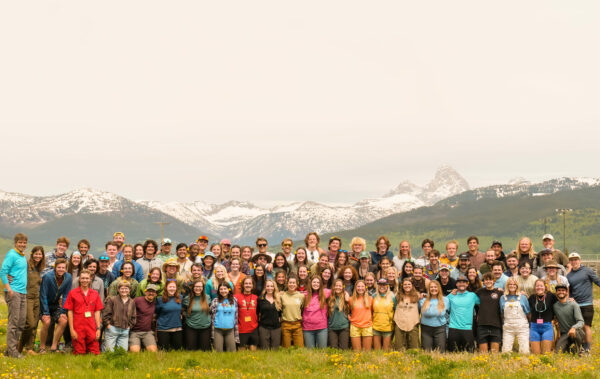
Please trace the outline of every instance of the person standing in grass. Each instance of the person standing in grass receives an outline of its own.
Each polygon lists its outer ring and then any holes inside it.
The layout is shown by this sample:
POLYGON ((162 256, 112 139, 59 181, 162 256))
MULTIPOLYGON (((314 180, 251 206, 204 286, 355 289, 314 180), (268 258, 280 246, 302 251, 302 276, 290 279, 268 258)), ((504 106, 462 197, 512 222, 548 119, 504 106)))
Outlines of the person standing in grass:
MULTIPOLYGON (((389 290, 388 280, 382 278, 378 280, 377 291, 374 297, 373 304, 373 335, 374 349, 379 350, 383 348, 383 350, 388 350, 390 349, 394 328, 394 313, 396 306, 396 299, 392 291, 389 290)), ((392 270, 396 268, 391 267, 387 270, 392 270)))
POLYGON ((475 305, 481 304, 478 296, 474 293, 467 291, 468 281, 467 276, 459 275, 456 281, 457 290, 455 294, 453 293, 447 296, 450 306, 450 314, 448 334, 448 348, 449 352, 466 351, 472 352, 474 349, 473 318, 475 305))
POLYGON ((503 325, 502 350, 503 353, 512 351, 515 338, 518 338, 519 352, 523 354, 529 354, 529 327, 530 309, 527 297, 519 292, 519 286, 516 278, 512 277, 507 280, 504 294, 500 299, 500 308, 504 321, 503 325))
POLYGON ((491 272, 488 272, 483 275, 484 288, 475 291, 480 301, 480 306, 477 315, 477 340, 480 353, 486 353, 489 351, 495 353, 499 352, 500 344, 502 341, 502 323, 500 305, 500 299, 504 293, 500 288, 495 288, 495 278, 491 272))
POLYGON ((328 342, 330 347, 341 349, 349 349, 350 331, 349 333, 350 323, 348 317, 349 310, 348 301, 350 297, 346 291, 344 291, 344 285, 343 280, 338 278, 333 282, 333 292, 330 296, 328 302, 328 342))
POLYGON ((332 291, 325 289, 319 276, 313 276, 310 281, 304 303, 304 307, 302 317, 302 321, 303 337, 306 348, 327 348, 327 299, 332 291))
POLYGON ((229 283, 223 282, 218 285, 217 289, 218 295, 212 302, 210 308, 212 319, 212 328, 213 344, 216 351, 221 352, 225 351, 232 352, 236 351, 236 343, 239 343, 238 316, 238 305, 237 301, 233 295, 233 290, 229 283))
POLYGON ((162 297, 158 297, 155 309, 157 317, 157 331, 158 347, 164 350, 178 350, 182 348, 183 340, 181 315, 182 309, 182 297, 179 292, 175 279, 169 279, 166 284, 162 297))
POLYGON ((349 301, 350 311, 349 322, 350 320, 350 336, 353 350, 358 351, 362 350, 366 351, 370 351, 372 347, 373 333, 372 311, 373 305, 373 298, 367 292, 365 282, 359 279, 355 284, 353 293, 349 301))
POLYGON ((21 336, 19 346, 19 352, 26 351, 27 354, 36 355, 34 351, 34 344, 37 332, 37 328, 40 316, 40 297, 41 273, 45 265, 45 261, 44 250, 42 246, 35 246, 32 250, 28 261, 27 272, 27 301, 26 324, 21 336))
POLYGON ((90 272, 83 269, 79 276, 79 280, 80 286, 70 291, 64 304, 64 308, 68 311, 68 320, 73 347, 73 354, 78 355, 90 352, 96 355, 100 355, 99 344, 100 334, 102 322, 101 317, 101 313, 103 306, 98 293, 89 287, 90 283, 90 272))
POLYGON ((554 315, 553 306, 557 299, 555 295, 547 290, 544 280, 540 279, 535 281, 534 288, 535 292, 528 299, 531 311, 530 330, 530 346, 532 354, 544 354, 550 352, 552 349, 554 338, 554 332, 553 323, 554 315))
POLYGON ((257 308, 260 349, 279 349, 281 342, 281 305, 279 301, 279 292, 277 288, 277 284, 269 278, 265 283, 265 287, 261 295, 258 299, 258 304, 257 308))
POLYGON ((592 337, 592 323, 594 314, 593 297, 593 284, 600 286, 600 279, 592 269, 581 264, 581 256, 576 252, 571 252, 568 258, 571 266, 571 270, 567 275, 571 297, 575 299, 580 308, 584 321, 585 340, 583 346, 586 353, 590 352, 592 337))
POLYGON ((8 308, 7 337, 6 341, 7 345, 6 355, 10 357, 20 358, 24 357, 18 352, 18 343, 27 321, 27 297, 28 275, 28 265, 27 260, 24 255, 28 240, 25 234, 19 233, 14 236, 14 248, 8 252, 2 264, 0 271, 0 275, 4 288, 5 299, 8 308))
POLYGON ((238 306, 238 327, 240 344, 239 349, 244 350, 247 348, 252 351, 256 350, 259 343, 257 310, 258 296, 253 293, 254 286, 252 278, 248 277, 242 281, 242 293, 236 294, 233 296, 236 298, 238 306))
MULTIPOLYGON (((95 258, 90 258, 83 263, 83 268, 89 270, 91 277, 90 288, 93 289, 99 293, 102 302, 104 303, 105 298, 104 281, 97 276, 96 275, 99 263, 95 258)), ((72 288, 75 288, 79 286, 79 280, 80 279, 76 278, 72 280, 72 288)))
POLYGON ((45 353, 49 330, 53 324, 57 324, 53 334, 53 339, 50 335, 51 351, 56 351, 60 339, 67 325, 67 316, 66 312, 63 308, 68 295, 71 290, 72 284, 71 274, 66 273, 67 260, 63 258, 59 258, 55 261, 54 268, 50 272, 42 276, 42 283, 40 289, 40 300, 42 327, 40 334, 40 353, 45 353))
POLYGON ((123 280, 118 281, 118 295, 108 297, 103 312, 102 317, 105 328, 104 345, 104 351, 111 351, 116 347, 121 347, 126 351, 128 350, 129 332, 136 322, 136 307, 134 302, 130 296, 132 289, 130 282, 123 280))
POLYGON ((139 352, 143 346, 147 351, 156 352, 157 350, 157 344, 154 333, 152 329, 152 323, 155 312, 157 292, 159 288, 156 284, 148 284, 144 289, 144 296, 133 298, 136 308, 136 323, 131 329, 129 335, 129 348, 131 352, 139 352))
POLYGON ((191 289, 188 295, 184 297, 183 304, 186 327, 184 329, 184 340, 186 350, 194 351, 195 350, 210 351, 211 347, 211 318, 209 310, 209 306, 204 288, 204 281, 201 279, 196 279, 191 286, 191 289))
POLYGON ((419 300, 420 296, 418 291, 414 287, 410 278, 405 278, 402 282, 397 295, 397 303, 394 315, 395 329, 395 350, 415 349, 419 348, 419 324, 420 320, 419 313, 419 300))
POLYGON ((285 348, 289 348, 292 344, 297 347, 304 347, 304 343, 302 327, 302 308, 304 303, 305 295, 297 291, 298 279, 296 276, 291 275, 287 280, 287 290, 279 293, 279 301, 281 305, 282 313, 281 321, 282 339, 282 346, 285 348))
POLYGON ((428 292, 426 298, 420 300, 419 304, 421 311, 421 338, 422 348, 427 351, 436 350, 443 354, 446 349, 446 331, 447 321, 446 314, 449 308, 449 302, 447 298, 443 296, 441 284, 435 280, 431 280, 427 288, 428 292))

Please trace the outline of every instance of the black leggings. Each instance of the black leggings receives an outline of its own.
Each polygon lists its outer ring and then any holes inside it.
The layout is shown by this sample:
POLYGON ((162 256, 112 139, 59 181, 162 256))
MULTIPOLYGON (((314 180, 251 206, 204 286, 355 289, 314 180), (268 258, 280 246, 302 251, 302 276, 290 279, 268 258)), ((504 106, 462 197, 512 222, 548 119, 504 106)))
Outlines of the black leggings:
POLYGON ((211 351, 211 328, 209 327, 205 329, 195 329, 185 325, 184 331, 185 349, 188 350, 194 350, 211 351))
POLYGON ((178 350, 182 348, 183 342, 183 332, 181 331, 170 332, 162 331, 157 331, 157 340, 158 348, 165 350, 178 350))

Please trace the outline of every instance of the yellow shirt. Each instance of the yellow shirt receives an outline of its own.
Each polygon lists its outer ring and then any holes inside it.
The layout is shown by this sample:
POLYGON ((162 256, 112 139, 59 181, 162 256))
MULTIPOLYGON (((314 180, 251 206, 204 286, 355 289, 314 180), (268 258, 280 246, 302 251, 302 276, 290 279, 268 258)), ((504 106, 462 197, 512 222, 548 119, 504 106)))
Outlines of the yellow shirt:
POLYGON ((280 297, 282 308, 282 321, 293 322, 302 320, 302 308, 305 297, 302 293, 296 291, 294 294, 290 294, 287 291, 282 293, 280 297))
POLYGON ((384 296, 382 296, 378 293, 375 295, 373 303, 373 329, 380 332, 389 332, 393 331, 393 324, 394 310, 395 300, 394 296, 390 291, 384 296))

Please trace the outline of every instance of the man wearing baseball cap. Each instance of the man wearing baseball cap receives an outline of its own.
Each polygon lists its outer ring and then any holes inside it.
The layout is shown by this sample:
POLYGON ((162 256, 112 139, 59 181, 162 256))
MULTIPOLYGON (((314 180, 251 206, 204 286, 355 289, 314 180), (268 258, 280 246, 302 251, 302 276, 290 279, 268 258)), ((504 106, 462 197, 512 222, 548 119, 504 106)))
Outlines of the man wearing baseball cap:
POLYGON ((552 234, 544 234, 542 238, 543 242, 544 249, 550 249, 553 253, 553 259, 558 263, 566 267, 569 265, 569 261, 567 257, 563 252, 559 250, 554 248, 555 240, 552 234))
POLYGON ((136 310, 136 324, 131 328, 129 336, 129 350, 132 352, 140 352, 142 345, 147 351, 156 352, 157 350, 157 345, 152 328, 152 323, 155 310, 158 287, 156 284, 150 283, 145 288, 144 296, 139 296, 134 299, 136 310))
MULTIPOLYGON (((579 306, 574 302, 568 300, 568 287, 564 284, 556 284, 556 296, 558 300, 553 306, 553 310, 558 322, 561 335, 556 344, 556 352, 566 352, 571 345, 575 345, 576 350, 579 354, 582 344, 585 352, 585 344, 584 320, 579 306)), ((587 352, 590 352, 588 347, 587 352)))
POLYGON ((204 257, 206 250, 208 247, 209 240, 207 236, 203 235, 201 235, 196 241, 200 249, 200 250, 196 258, 196 263, 200 262, 201 264, 201 261, 204 257))
POLYGON ((495 260, 505 263, 506 257, 504 252, 503 251, 503 247, 501 241, 497 240, 493 240, 490 249, 494 251, 495 253, 495 260))
POLYGON ((576 252, 571 252, 568 257, 571 265, 571 271, 566 275, 569 283, 571 297, 575 299, 580 308, 584 323, 585 340, 583 346, 585 352, 589 354, 592 340, 592 322, 594 314, 593 301, 593 283, 600 287, 600 279, 592 269, 581 264, 581 256, 576 252))
POLYGON ((157 256, 163 263, 167 261, 168 259, 172 257, 171 252, 172 245, 172 241, 168 238, 164 238, 161 243, 160 250, 160 252, 157 256))
POLYGON ((447 264, 441 264, 437 279, 440 283, 442 287, 442 292, 443 296, 449 295, 456 287, 456 281, 450 276, 453 269, 451 265, 447 264))
POLYGON ((468 268, 471 267, 470 260, 470 255, 467 253, 461 253, 459 256, 459 261, 458 265, 455 269, 451 271, 451 277, 455 280, 457 280, 458 276, 462 275, 466 276, 468 268))
POLYGON ((538 252, 539 261, 537 270, 534 273, 537 277, 542 278, 546 276, 546 271, 545 266, 551 263, 555 263, 557 267, 559 275, 566 276, 567 272, 566 273, 566 268, 562 265, 555 262, 554 257, 553 251, 550 249, 544 249, 538 252))
POLYGON ((472 352, 475 348, 474 344, 473 325, 473 314, 475 305, 480 305, 480 298, 474 293, 467 291, 468 281, 467 277, 461 274, 457 278, 456 282, 457 290, 456 294, 451 294, 447 296, 450 304, 450 317, 448 333, 448 348, 449 352, 466 351, 472 352))

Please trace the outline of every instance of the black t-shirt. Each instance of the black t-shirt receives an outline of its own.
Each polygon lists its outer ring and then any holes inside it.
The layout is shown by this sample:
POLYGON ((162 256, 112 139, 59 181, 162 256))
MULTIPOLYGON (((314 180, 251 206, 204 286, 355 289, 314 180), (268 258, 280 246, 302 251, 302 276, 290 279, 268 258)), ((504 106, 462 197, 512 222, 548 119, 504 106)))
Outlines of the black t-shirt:
POLYGON ((279 320, 280 318, 280 312, 276 308, 275 302, 272 303, 267 300, 262 295, 258 300, 257 312, 259 325, 267 329, 278 329, 281 325, 279 320))
POLYGON ((502 296, 502 292, 497 289, 489 290, 485 288, 480 288, 476 293, 480 300, 479 311, 478 310, 477 321, 478 325, 483 326, 492 326, 500 328, 502 327, 502 323, 500 309, 500 297, 502 296))
POLYGON ((448 282, 445 286, 441 281, 441 278, 437 278, 440 283, 442 288, 442 292, 443 296, 448 296, 453 290, 457 288, 456 285, 456 281, 452 278, 448 278, 448 282))
POLYGON ((535 294, 531 295, 528 299, 529 304, 531 309, 531 322, 537 323, 537 319, 542 318, 544 323, 552 321, 554 317, 553 304, 557 302, 557 298, 553 293, 547 292, 545 297, 540 298, 535 294))

